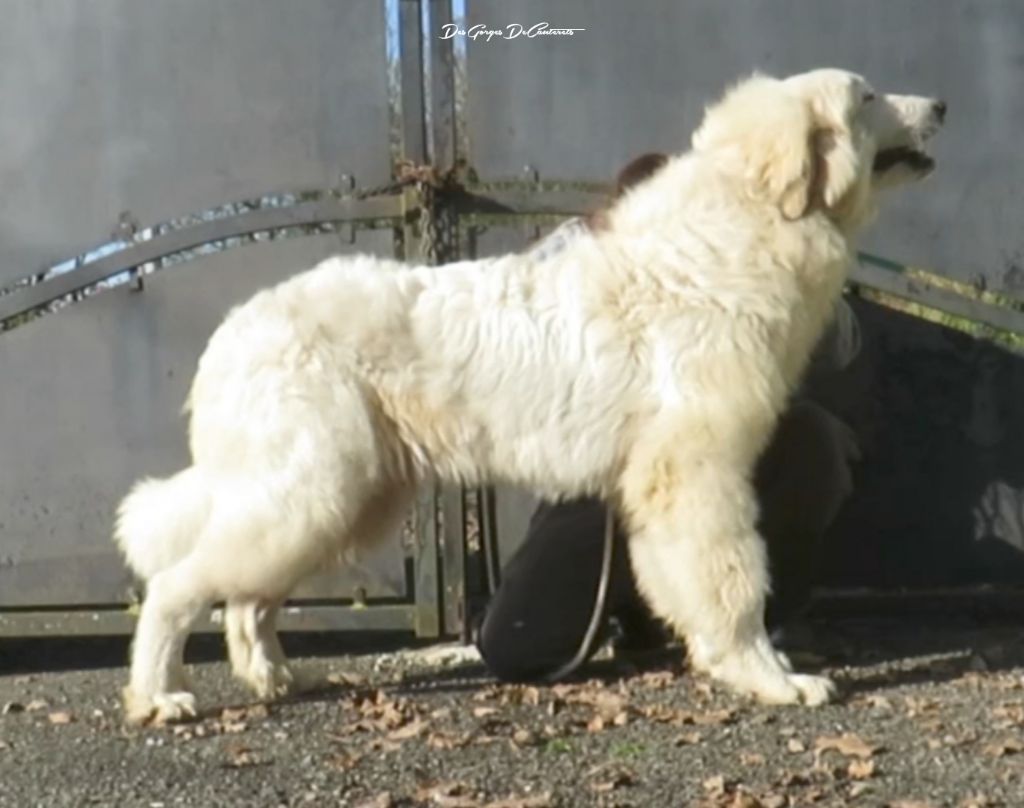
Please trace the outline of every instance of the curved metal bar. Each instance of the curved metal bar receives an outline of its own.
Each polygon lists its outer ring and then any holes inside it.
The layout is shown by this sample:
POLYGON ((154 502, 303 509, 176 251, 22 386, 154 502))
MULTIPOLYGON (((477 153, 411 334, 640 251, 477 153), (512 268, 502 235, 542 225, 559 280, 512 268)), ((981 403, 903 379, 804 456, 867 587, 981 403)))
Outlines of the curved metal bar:
MULTIPOLYGON (((287 206, 260 209, 179 228, 129 246, 35 285, 20 287, 0 298, 0 323, 140 265, 213 242, 258 232, 336 222, 355 222, 393 218, 398 224, 404 212, 402 196, 323 198, 287 206)), ((941 276, 867 253, 858 253, 858 262, 851 274, 851 282, 1001 330, 1024 334, 1024 313, 1016 306, 990 300, 993 295, 972 296, 941 282, 941 276), (927 281, 930 274, 938 279, 934 284, 927 281)), ((457 216, 483 220, 582 215, 595 209, 607 199, 606 186, 586 183, 534 182, 513 181, 505 183, 474 183, 444 192, 445 203, 452 206, 457 216)))
POLYGON ((22 287, 0 298, 0 322, 48 303, 145 263, 220 240, 265 231, 335 222, 354 222, 393 218, 397 221, 402 214, 402 200, 398 197, 382 196, 362 199, 322 199, 286 207, 266 208, 171 230, 89 262, 77 269, 56 276, 36 285, 22 287))
POLYGON ((941 285, 942 277, 935 273, 908 267, 868 253, 858 253, 858 263, 851 272, 850 281, 855 285, 862 285, 942 312, 1001 330, 1024 335, 1024 313, 1010 304, 998 304, 974 297, 941 285), (935 281, 931 282, 928 276, 934 277, 935 281))

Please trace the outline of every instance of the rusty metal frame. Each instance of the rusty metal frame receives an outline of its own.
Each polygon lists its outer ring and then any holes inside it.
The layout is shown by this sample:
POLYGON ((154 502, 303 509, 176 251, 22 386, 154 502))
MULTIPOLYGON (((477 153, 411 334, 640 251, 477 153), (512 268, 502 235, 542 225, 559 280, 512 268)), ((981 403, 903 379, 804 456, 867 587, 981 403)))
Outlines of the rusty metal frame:
MULTIPOLYGON (((422 211, 425 196, 412 184, 394 195, 344 196, 333 190, 299 194, 294 205, 253 210, 162 232, 37 285, 18 288, 0 298, 0 323, 147 263, 217 241, 264 232, 339 223, 394 227, 405 258, 417 261, 423 252, 422 211)), ((416 550, 408 577, 414 602, 304 604, 283 610, 281 628, 302 631, 365 629, 415 631, 419 636, 469 635, 468 604, 473 588, 467 574, 467 491, 431 483, 418 497, 415 504, 416 550)), ((460 159, 453 54, 450 40, 432 40, 428 53, 424 47, 423 11, 438 22, 451 21, 451 0, 399 0, 401 138, 400 153, 405 160, 444 169, 454 168, 460 159)), ((551 181, 535 178, 457 186, 432 194, 431 219, 447 218, 452 229, 435 252, 439 262, 458 258, 458 228, 467 225, 546 223, 592 211, 606 201, 611 188, 601 183, 551 181)), ((873 289, 1003 330, 1024 333, 1024 310, 964 296, 910 274, 904 266, 864 253, 851 278, 852 286, 873 289)), ((0 611, 0 635, 38 636, 62 633, 95 634, 127 633, 135 621, 130 608, 106 608, 0 611)), ((491 490, 481 489, 476 499, 481 551, 490 586, 497 585, 497 543, 491 490)), ((219 629, 215 617, 200 623, 199 631, 219 629)))
MULTIPOLYGON (((286 606, 279 614, 278 627, 285 631, 320 632, 357 630, 412 631, 416 628, 414 614, 408 605, 391 603, 360 606, 347 601, 328 604, 295 604, 286 606)), ((37 637, 64 635, 106 635, 129 634, 133 631, 136 617, 134 610, 126 608, 77 608, 73 610, 34 610, 0 611, 0 636, 37 637)), ((214 609, 199 621, 193 631, 197 633, 216 633, 222 630, 220 610, 214 609)))

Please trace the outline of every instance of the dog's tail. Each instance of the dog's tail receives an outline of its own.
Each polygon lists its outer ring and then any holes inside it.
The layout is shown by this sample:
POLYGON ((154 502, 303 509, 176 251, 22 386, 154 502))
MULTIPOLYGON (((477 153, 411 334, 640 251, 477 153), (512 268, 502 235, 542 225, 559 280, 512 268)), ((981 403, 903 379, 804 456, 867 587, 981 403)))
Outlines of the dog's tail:
POLYGON ((191 467, 167 479, 146 479, 139 482, 125 498, 118 509, 114 539, 124 555, 130 568, 141 578, 146 580, 186 556, 197 542, 209 515, 212 499, 198 469, 191 467))

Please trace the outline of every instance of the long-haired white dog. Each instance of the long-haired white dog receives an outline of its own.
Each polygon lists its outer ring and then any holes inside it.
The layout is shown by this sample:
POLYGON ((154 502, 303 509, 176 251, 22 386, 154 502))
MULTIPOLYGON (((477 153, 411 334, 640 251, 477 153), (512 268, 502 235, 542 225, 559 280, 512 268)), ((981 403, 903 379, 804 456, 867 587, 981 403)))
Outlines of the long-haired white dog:
POLYGON ((147 581, 125 696, 129 721, 167 721, 195 713, 181 661, 184 641, 195 618, 215 600, 226 600, 226 632, 233 671, 263 698, 287 691, 293 679, 274 631, 276 609, 304 576, 392 534, 419 483, 431 475, 464 485, 503 481, 529 487, 548 498, 594 494, 616 503, 629 527, 632 564, 650 607, 685 637, 694 667, 767 702, 820 704, 833 692, 829 679, 794 673, 764 633, 762 610, 769 582, 750 475, 843 287, 855 234, 872 215, 876 190, 929 174, 934 162, 921 149, 944 118, 945 105, 929 98, 875 94, 860 76, 829 68, 781 80, 757 75, 740 83, 708 110, 688 153, 677 156, 613 206, 601 227, 547 258, 518 254, 439 267, 409 266, 377 257, 334 258, 259 294, 229 314, 202 356, 190 397, 192 466, 166 480, 143 480, 121 504, 115 537, 133 570, 147 581))

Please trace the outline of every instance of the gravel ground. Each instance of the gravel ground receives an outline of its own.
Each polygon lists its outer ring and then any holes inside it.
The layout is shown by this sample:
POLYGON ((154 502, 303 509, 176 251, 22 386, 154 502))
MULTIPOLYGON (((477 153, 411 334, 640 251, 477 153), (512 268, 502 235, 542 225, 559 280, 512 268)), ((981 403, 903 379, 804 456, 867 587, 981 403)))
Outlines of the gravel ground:
POLYGON ((117 695, 125 679, 123 642, 0 643, 0 806, 406 806, 541 808, 548 806, 859 806, 1024 806, 1024 633, 1018 627, 918 618, 909 620, 834 621, 809 625, 792 651, 799 668, 829 671, 844 688, 841 702, 818 709, 760 707, 683 672, 677 653, 667 652, 643 663, 607 659, 588 666, 589 679, 553 687, 498 686, 457 647, 308 657, 311 639, 291 639, 292 649, 306 654, 301 666, 329 681, 303 697, 266 706, 249 702, 207 640, 190 645, 194 679, 206 714, 191 725, 133 730, 121 726, 117 695), (71 662, 77 670, 26 672, 71 662))

